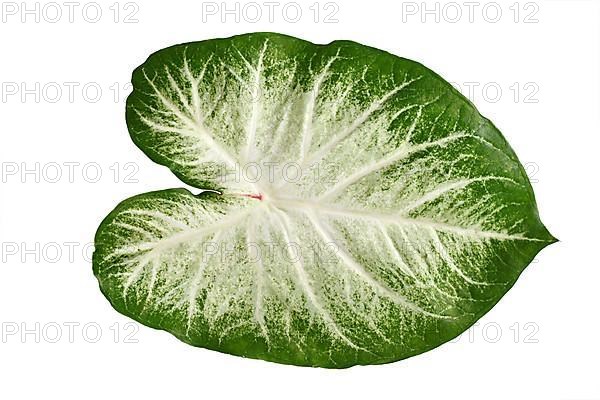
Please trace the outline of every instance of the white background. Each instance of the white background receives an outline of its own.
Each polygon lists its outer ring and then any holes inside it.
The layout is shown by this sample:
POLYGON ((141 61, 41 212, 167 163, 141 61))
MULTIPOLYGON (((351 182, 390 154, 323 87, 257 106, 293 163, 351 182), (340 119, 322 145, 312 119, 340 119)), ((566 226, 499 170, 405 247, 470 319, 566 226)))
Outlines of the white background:
MULTIPOLYGON (((267 7, 261 2, 262 19, 254 23, 256 8, 237 6, 242 15, 221 15, 222 5, 216 2, 217 14, 207 15, 207 2, 138 2, 134 5, 99 3, 103 14, 96 24, 85 20, 81 2, 69 23, 68 8, 59 2, 63 18, 52 24, 57 11, 39 4, 39 23, 34 15, 24 15, 20 2, 4 10, 0 24, 0 78, 3 88, 0 110, 0 160, 4 175, 0 184, 0 239, 3 249, 0 271, 0 321, 3 325, 0 346, 0 388, 3 398, 140 398, 267 398, 548 399, 600 400, 598 373, 599 346, 597 234, 598 230, 597 165, 600 142, 600 1, 551 1, 494 3, 480 2, 469 21, 468 7, 458 2, 463 17, 455 23, 457 7, 438 3, 439 22, 432 13, 422 22, 423 4, 387 1, 342 1, 332 4, 297 1, 303 16, 295 23, 297 6, 279 3, 270 22, 267 7), (132 323, 112 309, 100 293, 89 262, 89 244, 101 219, 121 200, 138 193, 183 185, 165 168, 152 163, 129 139, 124 119, 124 103, 131 71, 153 51, 176 43, 228 36, 253 31, 278 31, 321 43, 348 38, 421 62, 464 89, 471 82, 478 86, 471 96, 481 112, 497 124, 529 171, 543 221, 560 242, 542 251, 513 288, 471 332, 428 353, 393 364, 336 370, 302 368, 240 358, 188 346, 166 333, 132 323), (68 81, 78 84, 69 100, 68 81), (133 11, 137 24, 122 21, 133 11), (500 20, 494 23, 496 8, 503 10, 500 20), (62 96, 56 101, 56 86, 62 86, 62 96), (69 323, 77 324, 69 339, 69 323), (103 94, 95 101, 97 86, 103 94)), ((87 20, 95 18, 94 9, 87 7, 87 20)))

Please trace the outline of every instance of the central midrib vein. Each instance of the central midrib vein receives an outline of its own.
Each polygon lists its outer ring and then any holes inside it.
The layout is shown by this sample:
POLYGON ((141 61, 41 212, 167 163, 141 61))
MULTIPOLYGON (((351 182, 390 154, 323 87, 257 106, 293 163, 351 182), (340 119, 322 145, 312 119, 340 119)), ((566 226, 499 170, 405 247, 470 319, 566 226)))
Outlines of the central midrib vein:
POLYGON ((280 209, 305 212, 313 210, 321 213, 359 219, 378 221, 385 223, 395 223, 420 227, 426 227, 459 235, 475 237, 481 239, 514 240, 542 241, 540 239, 526 237, 520 234, 511 234, 500 232, 483 230, 478 228, 467 228, 445 223, 422 219, 417 219, 395 214, 375 212, 368 210, 337 207, 304 199, 284 198, 272 198, 268 201, 274 206, 280 209))

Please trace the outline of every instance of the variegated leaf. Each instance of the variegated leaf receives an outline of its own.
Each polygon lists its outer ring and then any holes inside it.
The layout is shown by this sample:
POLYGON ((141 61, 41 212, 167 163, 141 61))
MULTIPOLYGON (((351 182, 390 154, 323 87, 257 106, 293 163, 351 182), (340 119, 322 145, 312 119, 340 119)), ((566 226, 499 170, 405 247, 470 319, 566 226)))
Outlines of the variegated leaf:
POLYGON ((155 53, 133 73, 134 91, 127 101, 127 123, 134 142, 155 161, 168 167, 186 183, 206 191, 196 196, 181 188, 145 194, 123 201, 104 221, 97 232, 94 271, 105 294, 117 310, 149 326, 169 331, 187 343, 238 355, 291 364, 330 367, 390 362, 421 353, 455 337, 475 322, 502 297, 539 250, 555 240, 540 223, 531 186, 520 163, 500 132, 448 83, 422 65, 357 43, 341 41, 322 46, 278 34, 250 34, 230 38, 178 45, 155 53))

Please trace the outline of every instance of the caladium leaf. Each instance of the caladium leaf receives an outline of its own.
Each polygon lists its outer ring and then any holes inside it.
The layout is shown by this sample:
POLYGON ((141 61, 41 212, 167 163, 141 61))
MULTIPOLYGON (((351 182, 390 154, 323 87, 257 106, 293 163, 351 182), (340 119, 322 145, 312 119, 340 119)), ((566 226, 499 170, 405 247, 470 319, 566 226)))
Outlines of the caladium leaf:
POLYGON ((291 364, 340 368, 353 365, 391 362, 429 350, 459 335, 492 307, 513 284, 538 251, 555 240, 540 222, 531 186, 520 163, 500 132, 448 83, 420 64, 352 42, 339 41, 323 46, 279 34, 258 33, 169 47, 154 54, 132 74, 133 90, 127 102, 127 123, 133 140, 151 159, 171 169, 182 181, 205 191, 195 195, 181 188, 140 195, 122 202, 102 223, 95 238, 94 270, 104 294, 118 311, 152 327, 166 330, 189 344, 243 356, 291 364))

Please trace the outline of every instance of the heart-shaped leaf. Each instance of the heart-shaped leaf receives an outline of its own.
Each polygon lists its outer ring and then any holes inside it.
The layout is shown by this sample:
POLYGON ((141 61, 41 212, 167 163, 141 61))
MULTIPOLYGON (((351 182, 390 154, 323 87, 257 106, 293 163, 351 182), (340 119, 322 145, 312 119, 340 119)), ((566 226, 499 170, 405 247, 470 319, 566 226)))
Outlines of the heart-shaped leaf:
POLYGON ((338 41, 324 46, 277 34, 260 33, 179 45, 156 52, 134 72, 132 80, 134 89, 127 102, 127 123, 134 142, 153 160, 171 169, 183 182, 206 191, 196 196, 181 188, 140 195, 122 202, 102 223, 95 238, 94 271, 103 292, 118 311, 152 327, 163 329, 190 344, 243 356, 299 365, 334 367, 391 362, 429 350, 459 335, 492 307, 512 285, 537 252, 555 240, 540 222, 531 186, 520 163, 500 132, 448 83, 422 65, 354 42, 338 41))

